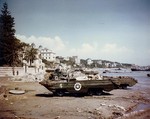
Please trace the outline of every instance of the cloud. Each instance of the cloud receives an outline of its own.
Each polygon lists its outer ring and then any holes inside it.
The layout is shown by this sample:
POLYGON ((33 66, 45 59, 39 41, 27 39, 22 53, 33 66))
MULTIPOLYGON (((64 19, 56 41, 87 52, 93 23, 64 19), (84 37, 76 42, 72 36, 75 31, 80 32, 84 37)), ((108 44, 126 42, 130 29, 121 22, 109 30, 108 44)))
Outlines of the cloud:
POLYGON ((36 43, 35 44, 37 48, 38 46, 42 45, 43 48, 45 48, 45 47, 55 52, 59 52, 65 50, 66 47, 64 42, 63 41, 59 36, 55 36, 54 38, 48 37, 42 37, 44 36, 37 37, 33 35, 29 37, 25 37, 27 36, 17 34, 16 37, 22 41, 30 44, 32 43, 36 43))
POLYGON ((83 43, 82 45, 76 48, 72 48, 70 51, 70 53, 74 54, 78 54, 76 55, 83 57, 88 57, 92 56, 95 51, 96 53, 96 46, 88 43, 83 43))
POLYGON ((133 56, 134 55, 134 51, 131 49, 125 46, 121 46, 116 44, 117 43, 113 43, 111 44, 106 44, 101 47, 99 51, 99 56, 101 56, 103 60, 104 59, 112 61, 123 62, 130 62, 130 60, 133 56))
POLYGON ((120 46, 115 43, 109 44, 101 44, 101 46, 96 43, 84 43, 82 44, 76 48, 72 48, 70 51, 70 55, 76 55, 80 57, 81 58, 86 58, 99 59, 103 59, 113 61, 124 62, 129 61, 127 60, 133 56, 134 52, 133 50, 129 48, 124 46, 120 46))
POLYGON ((130 51, 130 53, 134 51, 124 46, 118 46, 118 45, 114 43, 112 44, 105 44, 103 48, 101 50, 102 53, 112 54, 116 54, 120 53, 118 54, 123 53, 129 53, 130 51))
POLYGON ((35 43, 36 47, 39 47, 41 44, 44 49, 45 47, 51 50, 56 53, 56 55, 68 56, 72 56, 76 55, 82 58, 92 57, 97 50, 97 44, 91 43, 93 44, 89 43, 84 43, 78 46, 75 46, 70 48, 69 42, 66 42, 59 37, 60 36, 55 36, 54 38, 48 37, 42 37, 44 36, 37 37, 33 35, 28 37, 24 35, 16 34, 16 37, 22 41, 30 44, 33 43, 35 43))
POLYGON ((103 59, 107 60, 124 62, 128 60, 132 57, 133 57, 134 52, 133 50, 128 48, 129 47, 121 46, 117 45, 116 43, 108 44, 101 44, 97 42, 97 43, 92 41, 90 42, 83 43, 79 45, 75 46, 71 44, 73 43, 72 41, 70 46, 69 42, 66 42, 59 37, 60 36, 55 36, 54 38, 48 37, 42 37, 44 36, 37 37, 33 35, 29 37, 25 37, 27 36, 17 34, 16 37, 22 41, 28 43, 35 43, 36 47, 38 47, 41 45, 42 45, 44 49, 45 47, 51 50, 56 53, 57 56, 79 56, 79 58, 84 58, 84 59, 88 58, 97 59, 103 59))

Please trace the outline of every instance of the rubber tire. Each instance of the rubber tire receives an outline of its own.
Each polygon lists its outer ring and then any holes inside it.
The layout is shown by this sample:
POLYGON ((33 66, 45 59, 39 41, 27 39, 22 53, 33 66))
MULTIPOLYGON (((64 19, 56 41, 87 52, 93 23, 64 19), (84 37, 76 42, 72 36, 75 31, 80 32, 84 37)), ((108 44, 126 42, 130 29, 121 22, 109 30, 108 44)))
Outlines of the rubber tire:
POLYGON ((127 89, 127 85, 120 85, 120 88, 123 89, 127 89))
POLYGON ((90 88, 87 93, 89 97, 90 96, 93 96, 94 94, 94 93, 90 88))
POLYGON ((74 87, 75 91, 80 91, 82 87, 81 83, 78 82, 74 84, 74 87))
POLYGON ((96 95, 100 96, 103 92, 103 91, 99 89, 100 90, 96 90, 96 95))
POLYGON ((55 92, 55 96, 56 94, 57 96, 62 97, 64 95, 64 91, 58 90, 55 92))
POLYGON ((120 88, 124 89, 127 89, 127 86, 123 86, 120 88))

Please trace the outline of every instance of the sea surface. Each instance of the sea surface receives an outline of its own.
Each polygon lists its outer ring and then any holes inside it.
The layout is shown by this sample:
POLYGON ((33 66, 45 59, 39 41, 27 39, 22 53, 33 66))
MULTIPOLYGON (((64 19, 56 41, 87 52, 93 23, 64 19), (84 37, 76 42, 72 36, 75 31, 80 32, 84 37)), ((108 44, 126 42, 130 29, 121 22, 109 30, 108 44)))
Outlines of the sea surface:
POLYGON ((125 72, 113 73, 104 73, 100 75, 107 76, 130 76, 134 78, 139 82, 131 88, 134 90, 149 91, 150 91, 150 77, 147 76, 147 74, 150 74, 150 71, 133 71, 129 72, 125 72))
MULTIPOLYGON (((138 83, 129 89, 133 90, 136 90, 142 92, 144 98, 148 99, 149 101, 150 99, 150 77, 147 76, 147 74, 150 74, 150 71, 130 71, 132 72, 127 72, 111 73, 103 73, 100 75, 107 76, 130 76, 136 79, 138 82, 138 83)), ((150 109, 150 104, 139 104, 135 110, 136 111, 137 111, 148 108, 150 109)))

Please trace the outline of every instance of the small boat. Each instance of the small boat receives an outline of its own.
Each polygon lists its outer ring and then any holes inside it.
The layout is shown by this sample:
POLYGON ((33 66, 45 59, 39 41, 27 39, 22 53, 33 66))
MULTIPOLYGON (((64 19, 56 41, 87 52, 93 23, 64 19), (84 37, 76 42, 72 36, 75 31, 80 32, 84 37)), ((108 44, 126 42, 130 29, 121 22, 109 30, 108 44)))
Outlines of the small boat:
POLYGON ((150 68, 131 68, 131 71, 150 71, 150 68))

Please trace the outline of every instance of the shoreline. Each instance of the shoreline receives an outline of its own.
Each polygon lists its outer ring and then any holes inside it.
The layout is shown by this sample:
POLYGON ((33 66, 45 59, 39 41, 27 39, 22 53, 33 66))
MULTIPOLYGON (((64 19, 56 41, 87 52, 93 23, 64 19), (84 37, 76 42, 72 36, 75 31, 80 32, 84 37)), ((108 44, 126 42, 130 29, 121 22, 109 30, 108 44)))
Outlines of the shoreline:
POLYGON ((16 82, 10 81, 8 78, 7 80, 3 78, 4 79, 0 79, 0 119, 14 119, 18 118, 23 119, 39 119, 41 118, 46 119, 64 119, 68 118, 79 119, 88 119, 86 118, 93 119, 105 119, 103 118, 110 119, 116 119, 114 118, 124 119, 134 117, 139 118, 137 117, 141 117, 144 119, 148 119, 150 116, 150 108, 147 109, 143 111, 142 109, 141 109, 137 111, 135 109, 139 104, 143 104, 147 105, 150 104, 150 100, 144 97, 143 93, 138 90, 138 91, 134 90, 133 91, 131 87, 126 90, 119 89, 109 92, 105 93, 100 96, 79 96, 77 97, 72 95, 68 95, 61 97, 54 96, 46 89, 37 82, 16 82), (15 89, 16 88, 21 89, 26 91, 26 93, 21 95, 17 95, 9 94, 9 90, 11 89, 15 89))

